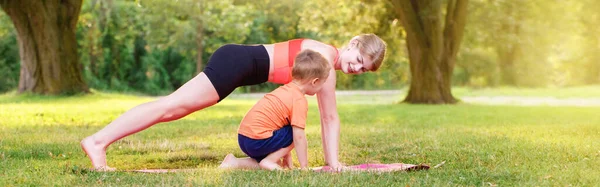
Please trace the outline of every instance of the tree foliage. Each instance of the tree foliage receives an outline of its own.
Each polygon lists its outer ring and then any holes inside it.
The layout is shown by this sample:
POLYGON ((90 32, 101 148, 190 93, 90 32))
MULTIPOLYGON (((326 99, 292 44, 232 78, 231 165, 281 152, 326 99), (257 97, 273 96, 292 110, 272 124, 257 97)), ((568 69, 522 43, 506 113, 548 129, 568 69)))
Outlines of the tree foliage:
POLYGON ((597 43, 598 39, 597 33, 600 29, 598 25, 598 14, 594 7, 598 7, 599 3, 595 1, 544 1, 540 0, 528 1, 494 0, 471 0, 469 17, 465 35, 465 44, 459 56, 458 68, 455 77, 455 84, 480 87, 501 85, 535 87, 554 85, 561 86, 584 84, 599 84, 597 68, 600 63, 596 52, 600 47, 597 43))
MULTIPOLYGON (((354 36, 361 33, 376 33, 388 43, 388 53, 383 65, 378 72, 352 76, 338 76, 338 89, 398 89, 410 84, 410 58, 407 43, 408 33, 389 0, 343 0, 337 1, 299 0, 279 1, 273 0, 89 0, 83 3, 76 30, 78 56, 83 69, 84 80, 93 88, 102 90, 131 91, 152 94, 165 94, 171 92, 193 77, 206 63, 213 52, 220 46, 227 43, 256 44, 280 42, 294 38, 311 38, 342 47, 354 36)), ((456 57, 456 67, 451 75, 451 84, 479 87, 508 85, 513 86, 564 86, 600 83, 599 31, 599 2, 591 0, 573 1, 552 1, 470 0, 468 6, 469 13, 461 46, 456 57)), ((0 92, 16 88, 19 80, 20 59, 15 30, 8 16, 0 12, 0 74, 7 75, 0 82, 0 92)), ((278 85, 267 83, 242 88, 237 91, 269 91, 278 85)), ((444 7, 452 0, 435 0, 444 7)), ((422 12, 423 16, 433 16, 432 12, 422 12)), ((442 8, 441 13, 447 12, 447 8, 442 8)))
POLYGON ((3 77, 0 81, 0 92, 4 92, 9 90, 18 86, 20 65, 19 62, 19 54, 17 44, 16 36, 16 32, 13 27, 9 17, 7 15, 0 13, 0 73, 3 77))

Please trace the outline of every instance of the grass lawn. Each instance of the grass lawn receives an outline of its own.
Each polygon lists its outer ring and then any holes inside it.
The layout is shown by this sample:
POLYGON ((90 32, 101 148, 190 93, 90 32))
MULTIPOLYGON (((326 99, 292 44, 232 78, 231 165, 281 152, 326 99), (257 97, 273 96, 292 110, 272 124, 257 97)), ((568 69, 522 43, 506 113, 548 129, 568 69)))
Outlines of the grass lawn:
POLYGON ((529 88, 525 89, 514 87, 486 88, 480 88, 476 89, 464 87, 453 88, 453 93, 460 96, 510 96, 533 97, 544 97, 567 98, 596 98, 600 97, 600 85, 593 85, 589 86, 569 87, 562 88, 560 87, 542 88, 529 88))
MULTIPOLYGON (((87 96, 64 97, 16 96, 12 94, 0 95, 0 186, 44 185, 69 186, 109 185, 130 186, 178 186, 187 185, 234 186, 288 186, 292 185, 331 186, 522 186, 592 186, 600 184, 600 107, 498 106, 464 104, 430 106, 387 103, 401 98, 376 99, 371 96, 351 96, 338 98, 339 110, 342 122, 340 160, 346 164, 375 163, 423 163, 434 165, 446 161, 442 167, 426 171, 386 173, 319 173, 300 171, 277 172, 259 171, 221 171, 215 168, 227 153, 243 156, 237 145, 236 132, 240 120, 256 100, 232 97, 213 107, 197 112, 178 121, 158 125, 114 143, 108 150, 108 165, 121 169, 166 168, 194 168, 192 172, 160 174, 151 174, 124 172, 90 172, 87 168, 92 166, 78 144, 81 139, 97 131, 128 109, 154 98, 98 92, 87 96)), ((314 166, 323 165, 318 110, 312 99, 307 130, 309 145, 309 165, 314 166)), ((565 91, 563 96, 587 97, 600 92, 598 87, 587 87, 581 96, 577 91, 565 91)), ((523 92, 510 90, 506 93, 525 93, 531 96, 548 94, 548 90, 523 92)), ((481 95, 503 95, 501 90, 480 91, 481 95)), ((474 95, 469 89, 459 89, 457 95, 474 95)))

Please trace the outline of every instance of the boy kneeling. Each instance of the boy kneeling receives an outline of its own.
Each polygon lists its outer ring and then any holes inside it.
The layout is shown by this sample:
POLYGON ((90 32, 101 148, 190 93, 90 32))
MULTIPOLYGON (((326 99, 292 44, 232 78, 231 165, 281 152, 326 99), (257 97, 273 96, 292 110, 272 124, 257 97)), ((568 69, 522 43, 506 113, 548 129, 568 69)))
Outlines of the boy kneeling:
POLYGON ((219 167, 222 168, 261 168, 269 170, 279 170, 283 167, 292 168, 291 150, 295 148, 299 163, 302 169, 308 169, 307 146, 306 136, 304 130, 306 122, 308 107, 307 101, 304 95, 313 95, 319 91, 328 77, 331 66, 321 54, 311 50, 304 50, 296 56, 292 72, 292 81, 267 94, 253 106, 243 119, 238 130, 238 143, 243 152, 251 158, 236 158, 233 154, 228 154, 219 167))

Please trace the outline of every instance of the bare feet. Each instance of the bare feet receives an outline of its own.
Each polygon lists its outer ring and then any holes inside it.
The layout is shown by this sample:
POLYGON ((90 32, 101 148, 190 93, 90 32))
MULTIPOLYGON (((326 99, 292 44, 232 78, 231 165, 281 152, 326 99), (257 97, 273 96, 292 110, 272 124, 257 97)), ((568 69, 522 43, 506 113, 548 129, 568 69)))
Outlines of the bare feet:
POLYGON ((109 167, 108 168, 106 161, 106 154, 105 147, 102 146, 98 144, 94 141, 92 137, 87 137, 80 142, 80 144, 82 148, 91 161, 93 166, 93 170, 98 171, 114 171, 117 169, 109 167))
POLYGON ((262 160, 259 164, 259 166, 263 169, 272 171, 275 170, 282 170, 282 167, 278 164, 275 162, 271 162, 267 160, 262 160))
POLYGON ((235 168, 236 166, 236 159, 237 159, 234 155, 230 153, 229 155, 228 153, 218 168, 223 169, 228 169, 235 168))
POLYGON ((293 169, 293 163, 292 158, 290 153, 286 154, 282 159, 282 167, 286 169, 293 169))

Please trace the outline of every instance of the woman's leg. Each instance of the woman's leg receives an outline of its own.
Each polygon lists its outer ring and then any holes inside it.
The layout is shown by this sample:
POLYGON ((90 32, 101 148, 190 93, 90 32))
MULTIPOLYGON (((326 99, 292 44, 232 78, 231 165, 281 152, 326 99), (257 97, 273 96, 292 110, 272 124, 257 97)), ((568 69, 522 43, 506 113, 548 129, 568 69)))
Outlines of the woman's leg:
POLYGON ((106 157, 106 149, 109 145, 118 140, 129 135, 136 133, 160 122, 167 122, 181 118, 193 112, 216 104, 220 97, 211 82, 204 73, 200 73, 171 94, 160 99, 139 105, 129 110, 116 119, 101 130, 81 141, 81 146, 90 159, 94 168, 102 170, 113 170, 107 166, 106 157))

